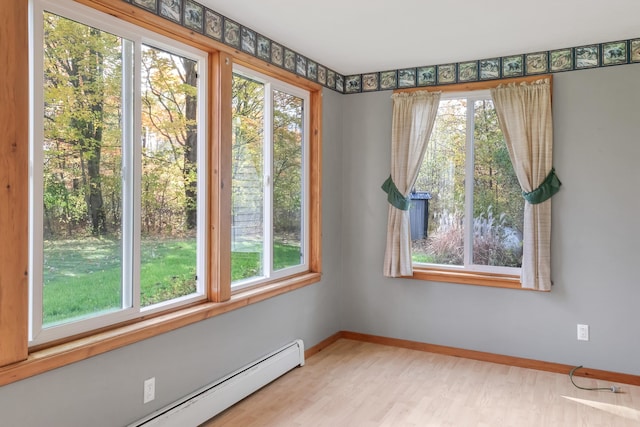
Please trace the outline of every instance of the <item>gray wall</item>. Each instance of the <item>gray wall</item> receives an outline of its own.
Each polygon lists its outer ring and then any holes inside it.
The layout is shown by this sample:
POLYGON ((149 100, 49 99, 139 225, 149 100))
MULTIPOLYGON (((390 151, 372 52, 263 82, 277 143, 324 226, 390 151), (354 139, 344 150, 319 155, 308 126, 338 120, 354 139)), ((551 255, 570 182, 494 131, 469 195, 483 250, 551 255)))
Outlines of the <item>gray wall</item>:
POLYGON ((47 426, 55 427, 116 426, 128 424, 170 403, 297 338, 302 338, 307 346, 312 346, 340 330, 338 299, 341 271, 340 216, 341 201, 339 192, 341 177, 341 95, 326 91, 324 99, 323 152, 324 161, 323 234, 323 278, 321 282, 208 320, 15 383, 0 388, 0 425, 8 427, 47 426), (142 381, 152 376, 156 377, 156 400, 146 405, 142 404, 142 381))
POLYGON ((552 264, 553 291, 546 293, 388 278, 382 276, 387 206, 380 186, 390 172, 391 92, 350 95, 344 97, 343 157, 344 161, 343 225, 344 289, 341 294, 343 326, 346 330, 528 358, 640 375, 640 342, 638 338, 640 287, 637 263, 639 259, 640 218, 640 64, 556 74, 553 81, 554 141, 554 163, 563 187, 553 199, 552 264), (590 324, 591 340, 583 343, 576 340, 576 323, 590 324))

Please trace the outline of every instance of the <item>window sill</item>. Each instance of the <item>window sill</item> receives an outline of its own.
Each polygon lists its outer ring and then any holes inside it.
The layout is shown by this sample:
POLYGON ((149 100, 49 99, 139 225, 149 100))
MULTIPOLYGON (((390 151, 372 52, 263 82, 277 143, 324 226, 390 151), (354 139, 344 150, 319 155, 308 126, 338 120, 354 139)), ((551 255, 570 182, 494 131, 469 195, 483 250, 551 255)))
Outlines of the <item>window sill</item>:
POLYGON ((441 269, 414 266, 414 271, 413 276, 409 276, 409 278, 420 280, 461 284, 524 290, 530 290, 521 287, 520 278, 518 275, 506 275, 491 273, 454 271, 441 269))
POLYGON ((21 380, 36 375, 116 349, 192 324, 211 318, 320 281, 321 273, 307 272, 258 287, 241 291, 233 295, 230 300, 222 303, 205 302, 175 311, 148 318, 144 317, 131 324, 122 325, 87 336, 51 346, 33 349, 26 360, 5 366, 0 368, 0 386, 21 380))

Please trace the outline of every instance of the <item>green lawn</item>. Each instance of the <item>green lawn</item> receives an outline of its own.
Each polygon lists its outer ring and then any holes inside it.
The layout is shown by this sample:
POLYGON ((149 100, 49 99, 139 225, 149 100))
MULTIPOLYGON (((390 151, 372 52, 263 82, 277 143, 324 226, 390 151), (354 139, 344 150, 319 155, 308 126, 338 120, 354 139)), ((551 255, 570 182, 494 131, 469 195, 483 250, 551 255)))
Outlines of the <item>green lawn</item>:
MULTIPOLYGON (((43 299, 43 324, 50 324, 89 314, 119 309, 121 305, 121 251, 119 242, 106 239, 90 239, 45 242, 44 284, 43 299)), ((141 245, 141 305, 145 306, 180 296, 189 294, 195 291, 196 251, 196 239, 188 240, 142 240, 141 245)))
MULTIPOLYGON (((257 244, 245 244, 240 250, 232 252, 231 267, 232 281, 236 281, 250 278, 262 275, 261 266, 262 262, 261 253, 257 244)), ((300 264, 300 248, 296 246, 275 243, 274 248, 274 270, 278 270, 284 268, 294 266, 300 264)))
POLYGON ((418 263, 436 263, 435 257, 429 254, 419 253, 413 252, 412 257, 412 261, 418 263))
MULTIPOLYGON (((121 306, 121 251, 119 242, 106 239, 87 239, 81 240, 45 241, 44 285, 43 294, 43 324, 52 325, 85 315, 118 310, 121 306)), ((141 243, 141 305, 146 306, 195 292, 196 254, 196 239, 170 240, 145 239, 141 243)), ((232 252, 232 281, 255 276, 259 270, 260 254, 254 251, 232 252)), ((276 269, 298 264, 300 259, 299 248, 287 245, 276 245, 274 252, 275 264, 276 269)))

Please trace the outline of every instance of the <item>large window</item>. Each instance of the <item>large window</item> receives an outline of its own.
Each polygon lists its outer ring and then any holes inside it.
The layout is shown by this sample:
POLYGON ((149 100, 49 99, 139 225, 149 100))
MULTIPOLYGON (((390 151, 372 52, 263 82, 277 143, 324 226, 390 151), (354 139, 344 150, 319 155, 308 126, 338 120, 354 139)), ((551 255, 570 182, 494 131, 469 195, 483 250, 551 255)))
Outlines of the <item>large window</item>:
POLYGON ((203 53, 175 42, 103 17, 44 2, 34 11, 33 127, 31 149, 32 166, 30 215, 31 221, 31 343, 39 343, 116 323, 167 308, 205 298, 204 275, 203 177, 204 167, 204 97, 206 58, 203 53))
POLYGON ((524 201, 497 118, 493 103, 488 91, 475 91, 467 94, 455 93, 443 94, 434 127, 414 190, 411 212, 413 253, 414 265, 429 264, 456 270, 483 271, 518 275, 522 258, 522 238, 524 201))
POLYGON ((5 247, 0 284, 0 386, 158 335, 319 281, 321 276, 321 86, 282 70, 265 67, 273 78, 238 68, 236 74, 264 87, 257 115, 247 114, 245 130, 264 119, 262 146, 248 144, 243 154, 234 149, 236 125, 246 119, 232 114, 234 63, 253 59, 210 38, 198 36, 161 17, 131 8, 127 2, 84 1, 110 13, 106 14, 72 0, 35 0, 11 3, 11 16, 0 44, 16 62, 6 69, 0 85, 12 97, 0 107, 8 137, 0 140, 0 148, 8 166, 0 171, 6 189, 1 197, 12 209, 0 209, 0 223, 11 224, 4 231, 12 249, 5 247), (244 156, 244 165, 251 163, 263 180, 261 190, 252 198, 231 195, 245 191, 233 172, 235 155, 244 156), (232 202, 250 199, 262 214, 244 234, 232 234, 232 225, 242 223, 232 202), (235 266, 250 265, 232 279, 232 256, 235 266), (236 252, 250 258, 249 263, 237 262, 236 252), (167 38, 149 31, 155 28, 167 38))
POLYGON ((232 288, 237 289, 271 279, 308 270, 308 198, 306 188, 309 170, 308 141, 307 137, 309 92, 241 67, 234 67, 233 80, 232 186, 232 213, 231 260, 232 288))

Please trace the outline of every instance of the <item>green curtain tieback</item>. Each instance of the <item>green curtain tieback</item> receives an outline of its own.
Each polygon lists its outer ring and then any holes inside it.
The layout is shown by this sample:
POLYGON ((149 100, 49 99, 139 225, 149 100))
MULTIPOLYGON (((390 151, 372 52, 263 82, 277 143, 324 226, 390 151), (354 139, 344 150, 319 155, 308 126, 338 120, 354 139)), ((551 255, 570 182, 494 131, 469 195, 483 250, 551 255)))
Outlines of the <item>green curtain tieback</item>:
POLYGON ((553 167, 548 175, 538 188, 530 192, 522 192, 523 197, 531 204, 538 204, 543 202, 550 198, 559 191, 561 184, 555 173, 555 169, 553 167))
POLYGON ((398 209, 405 211, 409 209, 410 201, 409 197, 404 197, 399 191, 392 179, 390 175, 383 184, 381 188, 387 193, 387 199, 390 204, 398 209))

